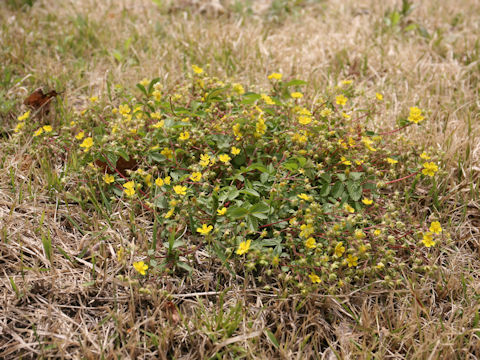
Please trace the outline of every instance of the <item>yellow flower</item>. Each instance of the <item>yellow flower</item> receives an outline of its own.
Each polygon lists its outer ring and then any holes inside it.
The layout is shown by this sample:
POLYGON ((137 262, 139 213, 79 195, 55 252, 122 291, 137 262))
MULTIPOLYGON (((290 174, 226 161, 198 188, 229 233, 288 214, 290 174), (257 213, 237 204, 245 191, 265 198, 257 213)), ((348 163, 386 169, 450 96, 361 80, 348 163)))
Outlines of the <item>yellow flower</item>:
POLYGON ((33 135, 35 137, 39 136, 43 133, 43 129, 42 128, 38 128, 40 129, 37 129, 33 135))
POLYGON ((348 166, 352 165, 351 161, 347 160, 346 158, 342 156, 341 159, 341 163, 348 166))
POLYGON ((164 179, 165 186, 166 185, 170 185, 171 183, 171 178, 170 176, 166 176, 164 179))
POLYGON ((307 238, 314 233, 314 228, 312 224, 302 224, 300 227, 301 231, 299 235, 300 237, 307 238))
POLYGON ((298 99, 303 97, 303 94, 300 92, 293 92, 289 95, 293 98, 298 99))
POLYGON ((388 157, 386 160, 387 162, 393 165, 394 164, 398 163, 398 161, 392 158, 388 157))
POLYGON ((190 137, 190 133, 189 135, 188 131, 186 131, 181 133, 180 134, 179 139, 183 141, 188 140, 190 137))
POLYGON ((131 111, 131 110, 128 104, 122 105, 124 104, 120 105, 118 111, 124 116, 128 115, 131 111))
POLYGON ((80 145, 80 147, 85 148, 85 152, 89 150, 93 145, 93 138, 91 137, 87 137, 80 145))
POLYGON ((316 247, 316 242, 314 238, 313 237, 309 237, 305 242, 305 246, 309 249, 312 249, 316 247))
POLYGON ((432 222, 429 228, 430 232, 437 234, 440 234, 442 231, 443 230, 440 223, 441 222, 435 221, 433 222, 432 222))
POLYGON ((174 212, 174 208, 171 208, 163 217, 166 219, 170 218, 173 214, 174 212))
POLYGON ((203 69, 199 67, 196 65, 192 65, 191 67, 195 74, 201 74, 203 73, 203 69))
POLYGON ((342 256, 345 251, 345 247, 344 247, 342 242, 339 242, 336 246, 334 250, 334 256, 338 258, 342 256))
POLYGON ((185 186, 177 185, 173 187, 174 192, 179 195, 183 195, 182 196, 186 195, 187 188, 185 186))
POLYGON ((408 119, 408 121, 412 122, 417 124, 423 120, 424 120, 424 116, 422 116, 422 110, 417 107, 410 107, 410 113, 408 119))
POLYGON ((109 184, 113 183, 115 179, 113 175, 107 174, 105 174, 103 178, 104 182, 107 184, 109 184))
POLYGON ((339 95, 337 96, 336 97, 336 104, 343 106, 347 103, 348 99, 349 98, 347 98, 343 95, 339 95))
POLYGON ((377 151, 376 149, 371 146, 373 144, 373 140, 367 137, 363 137, 362 140, 362 141, 367 149, 374 152, 377 151))
POLYGON ((18 117, 17 118, 18 121, 22 122, 27 119, 29 118, 31 112, 29 111, 26 112, 22 115, 18 117))
POLYGON ((221 216, 225 215, 226 211, 227 213, 227 209, 228 208, 224 207, 221 209, 217 209, 217 214, 221 216))
POLYGON ((350 119, 351 117, 352 116, 344 112, 342 112, 342 116, 346 119, 350 119))
POLYGON ((148 86, 150 82, 147 78, 144 78, 138 83, 145 87, 147 87, 148 86))
POLYGON ((260 118, 256 124, 256 130, 257 134, 262 135, 265 133, 267 127, 266 126, 264 120, 260 118))
POLYGON ((135 193, 135 183, 134 181, 130 181, 124 184, 123 185, 125 194, 130 197, 134 195, 135 193))
POLYGON ((383 100, 383 96, 382 94, 377 92, 375 95, 376 95, 376 99, 379 101, 382 101, 383 100))
POLYGON ((144 180, 147 186, 150 187, 152 186, 152 176, 151 174, 147 174, 144 176, 144 180))
POLYGON ((421 158, 425 160, 428 160, 432 158, 425 152, 421 152, 423 153, 420 155, 420 159, 421 158))
POLYGON ((361 240, 365 238, 366 236, 366 234, 360 229, 356 229, 354 233, 354 237, 359 240, 361 240))
POLYGON ((235 156, 239 154, 241 151, 241 150, 237 148, 234 145, 231 150, 231 154, 235 156))
POLYGON ((232 129, 237 140, 239 140, 243 135, 240 130, 241 126, 238 122, 237 124, 233 125, 232 129))
POLYGON ((138 262, 134 262, 133 265, 134 269, 139 273, 144 276, 145 274, 146 276, 146 270, 148 269, 148 265, 143 262, 144 261, 140 261, 138 262))
POLYGON ((346 260, 349 268, 350 267, 356 266, 358 265, 357 260, 358 262, 358 258, 357 256, 353 256, 350 254, 349 254, 346 260))
POLYGON ((212 231, 213 227, 214 226, 210 225, 203 224, 201 228, 197 228, 196 231, 203 235, 206 235, 212 231))
POLYGON ((52 126, 48 125, 44 125, 46 126, 43 126, 43 130, 47 133, 52 132, 53 130, 52 126))
POLYGON ((78 141, 79 140, 83 139, 85 135, 84 131, 82 131, 78 133, 75 137, 78 141))
POLYGON ((321 280, 319 276, 314 273, 312 273, 308 275, 310 279, 312 282, 313 283, 321 283, 321 280))
POLYGON ((282 79, 282 74, 280 73, 275 73, 275 72, 268 75, 268 79, 273 80, 271 79, 280 80, 282 79))
POLYGON ((162 95, 160 91, 158 90, 154 90, 152 94, 154 97, 156 101, 161 101, 162 97, 162 95))
POLYGON ((201 180, 202 176, 203 175, 199 172, 195 172, 191 174, 190 179, 195 182, 197 182, 201 180))
POLYGON ((163 127, 164 125, 164 120, 162 120, 152 125, 152 127, 158 129, 163 127))
POLYGON ((371 205, 373 202, 373 200, 367 198, 363 198, 365 199, 362 199, 362 203, 366 205, 371 205))
POLYGON ((350 213, 354 213, 355 211, 355 209, 348 204, 345 204, 344 207, 345 210, 350 213))
POLYGON ((158 112, 154 112, 150 114, 151 118, 155 119, 159 119, 161 118, 161 114, 158 112))
POLYGON ((429 177, 433 177, 438 170, 438 166, 435 163, 431 162, 427 162, 423 164, 424 169, 422 170, 422 174, 429 176, 429 177))
POLYGON ((327 117, 331 115, 334 112, 329 108, 325 108, 320 111, 320 115, 323 117, 327 117))
POLYGON ((298 117, 298 119, 299 123, 303 125, 307 125, 312 122, 312 118, 308 116, 302 116, 298 117))
POLYGON ((25 123, 23 122, 19 122, 21 123, 18 123, 14 129, 14 132, 17 133, 25 126, 25 123))
POLYGON ((209 165, 210 161, 210 156, 207 154, 201 154, 200 157, 200 162, 199 162, 202 167, 205 167, 209 165))
POLYGON ((155 180, 155 184, 160 187, 162 187, 164 184, 164 182, 162 178, 158 178, 155 180))
POLYGON ((91 98, 89 99, 91 103, 94 103, 98 101, 98 97, 96 96, 91 96, 93 97, 89 97, 91 98))
POLYGON ((269 96, 265 94, 261 94, 261 97, 264 102, 268 105, 275 105, 275 103, 270 96, 269 96))
POLYGON ((340 83, 343 85, 349 85, 353 83, 353 80, 344 80, 340 83))
POLYGON ((312 199, 312 197, 307 195, 308 194, 302 193, 297 195, 300 199, 307 201, 311 201, 312 199))
POLYGON ((279 258, 278 256, 274 256, 271 261, 271 262, 273 266, 277 266, 279 263, 279 258))
POLYGON ((168 148, 165 148, 159 153, 164 156, 168 159, 173 159, 173 152, 172 150, 168 148))
POLYGON ((231 159, 231 157, 227 154, 223 154, 219 155, 219 160, 224 163, 227 164, 231 159))
POLYGON ((430 232, 426 232, 428 233, 423 234, 423 238, 422 241, 424 245, 428 248, 435 245, 436 242, 433 239, 433 234, 430 232))
POLYGON ((233 90, 239 95, 243 95, 245 93, 245 89, 244 88, 241 84, 236 83, 234 84, 233 85, 233 90))
POLYGON ((376 229, 375 231, 374 229, 374 236, 380 236, 382 231, 380 229, 376 229))
POLYGON ((235 254, 242 255, 248 252, 249 249, 251 244, 251 240, 248 240, 240 243, 238 248, 235 254))

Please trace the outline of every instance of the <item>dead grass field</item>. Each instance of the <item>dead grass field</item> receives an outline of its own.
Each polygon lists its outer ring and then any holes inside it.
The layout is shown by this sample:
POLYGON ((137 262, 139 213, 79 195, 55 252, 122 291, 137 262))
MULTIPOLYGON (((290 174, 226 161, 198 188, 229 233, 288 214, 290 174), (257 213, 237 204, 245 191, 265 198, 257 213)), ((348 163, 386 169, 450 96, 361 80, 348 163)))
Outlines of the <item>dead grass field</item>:
MULTIPOLYGON (((384 18, 402 3, 398 1, 256 1, 249 12, 248 2, 171 1, 108 0, 35 1, 31 7, 18 0, 0 2, 0 124, 4 134, 0 142, 0 241, 0 358, 125 358, 198 359, 208 358, 355 359, 477 359, 480 355, 480 207, 479 203, 480 137, 479 85, 480 81, 480 4, 477 0, 449 1, 428 0, 417 3, 415 9, 392 26, 384 18), (307 297, 292 293, 276 296, 246 278, 232 275, 207 253, 198 253, 200 266, 191 277, 165 277, 154 280, 159 292, 149 296, 117 278, 122 268, 115 262, 118 244, 130 244, 134 240, 124 212, 118 211, 109 225, 98 212, 65 203, 61 195, 47 194, 45 173, 52 170, 40 159, 25 155, 27 147, 11 149, 7 133, 23 110, 22 100, 37 87, 62 91, 63 107, 75 111, 84 109, 90 96, 105 96, 108 82, 130 88, 143 78, 160 77, 168 89, 182 82, 192 63, 203 67, 212 75, 262 87, 268 84, 267 75, 275 71, 308 81, 308 93, 315 94, 343 79, 353 79, 356 86, 372 94, 382 92, 386 100, 385 111, 374 121, 384 128, 394 129, 397 116, 414 103, 428 111, 428 120, 420 131, 404 133, 420 147, 441 152, 448 175, 438 180, 441 208, 436 210, 418 203, 416 211, 425 218, 434 212, 451 234, 455 244, 439 252, 440 279, 419 286, 410 274, 408 288, 387 291, 359 289, 343 296, 313 294, 307 297), (42 248, 42 227, 52 234, 55 266, 51 268, 42 248)), ((147 241, 154 230, 147 220, 139 218, 136 225, 142 229, 135 242, 147 241)))

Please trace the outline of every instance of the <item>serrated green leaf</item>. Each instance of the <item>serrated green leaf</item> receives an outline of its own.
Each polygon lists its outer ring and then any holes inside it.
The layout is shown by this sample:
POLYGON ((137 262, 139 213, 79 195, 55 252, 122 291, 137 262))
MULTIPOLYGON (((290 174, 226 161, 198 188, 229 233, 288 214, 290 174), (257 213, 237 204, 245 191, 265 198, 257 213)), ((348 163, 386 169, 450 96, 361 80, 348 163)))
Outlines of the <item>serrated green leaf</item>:
POLYGON ((360 183, 349 181, 347 184, 347 190, 350 197, 353 201, 357 201, 361 198, 362 194, 362 187, 360 183))
POLYGON ((259 213, 267 213, 269 212, 270 208, 267 204, 263 202, 259 202, 251 206, 248 211, 250 214, 259 213))
POLYGON ((349 176, 351 180, 357 181, 359 180, 363 177, 364 173, 362 172, 351 172, 349 176))
POLYGON ((329 194, 331 190, 331 188, 330 184, 324 184, 320 189, 319 195, 322 197, 327 197, 329 194))
POLYGON ((249 212, 248 210, 242 207, 230 207, 228 210, 228 216, 233 219, 238 219, 246 216, 249 212))
POLYGON ((260 195, 256 190, 247 188, 240 191, 240 193, 242 193, 256 197, 260 197, 260 195))
POLYGON ((336 199, 337 198, 338 198, 343 194, 344 190, 344 185, 342 182, 338 182, 336 183, 335 183, 330 193, 331 196, 336 199))

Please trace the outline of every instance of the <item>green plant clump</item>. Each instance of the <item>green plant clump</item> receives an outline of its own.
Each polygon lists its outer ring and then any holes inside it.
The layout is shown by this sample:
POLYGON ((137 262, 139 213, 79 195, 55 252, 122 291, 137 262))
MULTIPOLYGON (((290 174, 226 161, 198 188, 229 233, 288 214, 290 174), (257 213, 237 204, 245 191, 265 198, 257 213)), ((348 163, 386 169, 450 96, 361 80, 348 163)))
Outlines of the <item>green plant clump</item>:
MULTIPOLYGON (((128 210, 132 224, 141 216, 153 223, 153 235, 148 243, 130 250, 143 259, 132 265, 142 277, 195 269, 194 252, 204 248, 230 270, 242 274, 252 274, 268 288, 269 280, 274 279, 307 293, 318 290, 339 293, 371 284, 395 287, 403 284, 402 272, 406 268, 425 274, 433 273, 436 244, 449 238, 438 222, 422 223, 408 210, 408 199, 419 185, 434 189, 438 167, 429 154, 419 151, 396 131, 380 133, 367 128, 372 119, 381 117, 386 105, 382 95, 366 96, 349 80, 326 90, 322 97, 309 98, 300 91, 307 83, 300 80, 283 81, 280 73, 269 75, 270 91, 245 91, 244 86, 210 77, 200 67, 192 66, 193 73, 183 85, 165 93, 159 79, 143 80, 138 84, 138 98, 119 86, 109 91, 109 102, 92 97, 87 109, 58 125, 38 125, 27 121, 29 113, 20 116, 13 141, 25 142, 34 137, 31 151, 64 161, 50 184, 85 206, 91 206, 107 218, 120 209, 128 210), (413 181, 407 190, 403 190, 407 181, 413 181)), ((423 111, 414 106, 404 118, 399 119, 399 130, 423 122, 423 111)), ((118 249, 118 261, 125 262, 124 247, 118 249)))

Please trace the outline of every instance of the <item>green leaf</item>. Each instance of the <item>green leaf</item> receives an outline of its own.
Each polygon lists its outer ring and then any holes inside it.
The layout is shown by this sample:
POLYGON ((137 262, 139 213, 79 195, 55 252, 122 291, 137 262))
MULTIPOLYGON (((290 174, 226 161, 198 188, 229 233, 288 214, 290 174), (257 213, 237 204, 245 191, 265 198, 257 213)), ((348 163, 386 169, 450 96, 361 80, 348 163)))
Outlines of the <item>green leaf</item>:
POLYGON ((258 228, 258 220, 253 216, 248 216, 247 219, 247 228, 252 231, 256 231, 258 228))
POLYGON ((240 193, 242 193, 256 197, 260 197, 260 195, 256 190, 247 188, 245 189, 240 191, 240 193))
POLYGON ((241 104, 246 104, 246 105, 254 103, 256 101, 262 97, 260 95, 256 93, 248 92, 243 95, 243 99, 241 102, 241 104))
POLYGON ((251 214, 258 213, 268 213, 270 209, 269 205, 263 202, 259 202, 251 206, 249 210, 247 211, 251 214))
POLYGON ((266 329, 265 332, 265 333, 274 346, 278 349, 279 347, 279 343, 275 336, 270 330, 266 329))
POLYGON ((238 219, 243 217, 247 215, 249 212, 248 210, 242 207, 229 207, 227 215, 233 219, 238 219))
POLYGON ((330 184, 324 184, 320 189, 319 195, 322 197, 327 197, 329 194, 331 190, 331 188, 330 184))
POLYGON ((137 88, 139 88, 142 93, 146 96, 148 96, 148 94, 145 88, 142 84, 136 84, 137 88))
POLYGON ((342 182, 336 182, 331 191, 331 196, 336 199, 337 198, 338 198, 343 194, 344 190, 344 186, 342 182))
POLYGON ((222 87, 220 88, 213 89, 207 96, 206 95, 205 102, 210 102, 211 100, 220 99, 222 98, 217 98, 217 96, 221 94, 223 92, 229 88, 227 87, 222 87))
POLYGON ((336 175, 339 180, 343 182, 346 180, 346 175, 342 173, 337 173, 336 175))
POLYGON ((186 263, 184 262, 178 262, 177 265, 178 267, 183 269, 187 271, 190 275, 193 271, 193 268, 186 263))
POLYGON ((349 181, 347 184, 347 190, 350 197, 353 201, 357 201, 361 198, 362 194, 362 187, 360 183, 349 181))
POLYGON ((249 166, 242 172, 248 172, 254 170, 258 170, 263 173, 268 171, 267 167, 261 163, 254 163, 249 166))
POLYGON ((282 164, 284 168, 290 171, 294 171, 298 169, 298 163, 296 161, 292 160, 288 160, 282 164))
POLYGON ((288 87, 295 86, 302 86, 307 84, 307 82, 303 80, 295 79, 292 80, 284 84, 284 86, 288 87))
POLYGON ((359 180, 363 177, 364 173, 362 172, 351 172, 349 176, 351 180, 357 181, 359 180))

